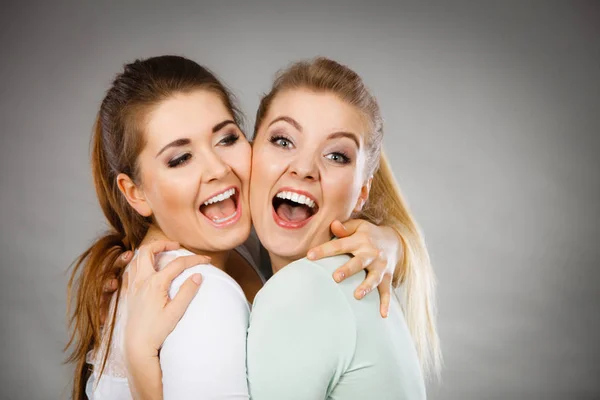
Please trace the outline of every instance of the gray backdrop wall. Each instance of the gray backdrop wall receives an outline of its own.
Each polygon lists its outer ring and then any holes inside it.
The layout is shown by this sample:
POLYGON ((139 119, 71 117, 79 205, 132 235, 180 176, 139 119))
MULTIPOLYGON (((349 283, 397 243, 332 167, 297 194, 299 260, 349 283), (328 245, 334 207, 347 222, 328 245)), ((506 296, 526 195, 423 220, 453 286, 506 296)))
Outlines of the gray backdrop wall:
POLYGON ((535 2, 473 2, 401 3, 295 2, 287 4, 214 2, 70 4, 41 2, 4 4, 1 17, 0 206, 2 277, 0 281, 1 328, 0 397, 8 399, 66 399, 71 368, 64 366, 66 267, 105 228, 91 182, 88 153, 92 122, 104 92, 121 65, 136 58, 170 53, 185 55, 213 69, 237 93, 251 128, 260 93, 266 91, 276 70, 297 59, 324 54, 356 68, 380 100, 387 127, 385 145, 397 177, 426 235, 439 280, 440 331, 446 362, 442 384, 429 386, 430 399, 600 399, 600 370, 598 296, 600 161, 600 3, 595 1, 535 2))

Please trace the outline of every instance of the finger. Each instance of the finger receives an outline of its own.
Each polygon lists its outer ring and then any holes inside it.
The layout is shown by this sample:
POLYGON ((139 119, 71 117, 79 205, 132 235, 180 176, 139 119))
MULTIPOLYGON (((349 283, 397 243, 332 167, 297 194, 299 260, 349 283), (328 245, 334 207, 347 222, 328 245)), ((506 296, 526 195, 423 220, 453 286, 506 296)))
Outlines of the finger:
POLYGON ((369 271, 365 279, 357 289, 355 292, 355 298, 361 299, 369 293, 376 287, 380 284, 383 279, 384 275, 384 270, 379 268, 369 271))
POLYGON ((118 257, 113 265, 113 269, 122 269, 126 267, 131 260, 133 253, 132 251, 127 251, 123 253, 118 257))
POLYGON ((349 261, 337 269, 333 274, 334 280, 338 283, 342 281, 346 278, 355 274, 365 268, 364 261, 361 256, 355 256, 357 257, 352 257, 349 261))
POLYGON ((104 294, 109 294, 117 290, 118 286, 118 280, 115 278, 111 278, 104 282, 103 289, 104 294))
POLYGON ((364 224, 368 224, 370 222, 360 219, 352 219, 345 221, 343 224, 344 228, 347 233, 347 236, 350 236, 356 233, 359 227, 364 224))
POLYGON ((352 254, 359 249, 363 239, 362 236, 353 235, 353 236, 335 240, 332 240, 325 243, 310 250, 307 255, 307 258, 311 260, 316 260, 321 258, 344 254, 352 254))
POLYGON ((391 299, 391 286, 392 278, 391 274, 385 274, 381 282, 378 287, 378 289, 380 296, 380 313, 383 318, 387 318, 389 314, 389 307, 391 299))
POLYGON ((351 233, 347 231, 343 223, 338 220, 334 220, 331 224, 330 227, 332 234, 338 238, 343 238, 348 236, 352 234, 351 233))
POLYGON ((156 255, 162 252, 178 249, 180 245, 176 242, 168 241, 155 241, 141 247, 138 254, 137 261, 137 273, 140 274, 142 279, 150 275, 155 272, 154 263, 155 265, 155 255, 156 255))
POLYGON ((177 294, 167 306, 167 310, 173 323, 177 323, 181 318, 189 305, 198 291, 202 281, 202 277, 201 274, 193 274, 181 286, 177 294))
POLYGON ((179 257, 172 261, 160 272, 161 278, 164 284, 168 287, 174 279, 186 269, 197 265, 206 264, 210 262, 210 257, 205 256, 201 255, 192 255, 188 256, 183 256, 179 257))

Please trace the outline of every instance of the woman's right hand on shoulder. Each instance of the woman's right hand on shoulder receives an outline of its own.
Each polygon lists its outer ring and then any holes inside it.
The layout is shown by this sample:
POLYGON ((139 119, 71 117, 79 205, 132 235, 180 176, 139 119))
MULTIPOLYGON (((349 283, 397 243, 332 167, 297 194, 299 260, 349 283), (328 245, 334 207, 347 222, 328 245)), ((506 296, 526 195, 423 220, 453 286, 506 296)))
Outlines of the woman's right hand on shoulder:
POLYGON ((169 296, 169 291, 172 281, 187 268, 200 264, 206 264, 210 262, 210 257, 196 255, 179 257, 172 261, 163 269, 157 272, 154 267, 156 255, 162 252, 179 248, 179 244, 174 242, 158 241, 140 247, 137 256, 133 259, 123 280, 127 298, 127 319, 125 331, 125 347, 129 357, 137 355, 147 356, 156 356, 162 344, 168 335, 175 327, 197 292, 202 279, 200 274, 193 274, 183 283, 177 294, 172 300, 169 296))

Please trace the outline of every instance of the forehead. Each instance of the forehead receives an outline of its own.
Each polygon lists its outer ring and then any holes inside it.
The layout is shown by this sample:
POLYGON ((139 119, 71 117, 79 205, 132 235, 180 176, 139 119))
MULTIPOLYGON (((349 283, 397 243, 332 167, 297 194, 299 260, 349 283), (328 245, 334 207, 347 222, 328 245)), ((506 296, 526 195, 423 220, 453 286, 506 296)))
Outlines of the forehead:
POLYGON ((368 123, 363 113, 356 107, 341 99, 338 95, 328 92, 319 92, 306 89, 294 89, 281 92, 273 100, 265 122, 269 123, 271 119, 284 115, 294 118, 304 127, 312 131, 332 131, 341 130, 354 132, 363 136, 368 128, 368 123))
POLYGON ((191 138, 201 135, 212 135, 212 127, 226 119, 232 119, 231 113, 217 94, 206 90, 198 90, 190 93, 178 93, 163 101, 148 114, 146 122, 146 137, 148 146, 157 145, 178 138, 184 137, 191 138))

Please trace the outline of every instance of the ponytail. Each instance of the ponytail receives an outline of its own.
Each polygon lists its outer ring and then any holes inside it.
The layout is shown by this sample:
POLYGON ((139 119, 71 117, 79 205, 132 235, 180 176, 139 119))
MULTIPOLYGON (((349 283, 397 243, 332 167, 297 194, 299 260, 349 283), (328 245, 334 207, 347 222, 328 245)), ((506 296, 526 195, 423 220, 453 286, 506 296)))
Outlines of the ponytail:
MULTIPOLYGON (((74 263, 68 286, 68 315, 70 338, 64 350, 71 349, 66 361, 75 364, 72 393, 73 400, 85 399, 85 386, 90 372, 86 364, 86 354, 101 347, 109 349, 118 305, 119 291, 113 309, 108 312, 112 320, 106 322, 109 332, 101 332, 101 302, 103 294, 103 284, 116 275, 120 283, 123 271, 112 269, 118 256, 126 250, 132 250, 139 245, 146 234, 152 220, 139 215, 128 203, 118 188, 116 178, 119 173, 127 174, 134 182, 138 179, 137 161, 144 144, 143 134, 145 117, 152 107, 173 95, 201 89, 217 94, 234 117, 236 122, 240 122, 240 114, 235 106, 231 94, 210 71, 196 63, 183 57, 168 55, 141 60, 125 65, 123 71, 117 75, 102 102, 96 120, 92 139, 91 162, 94 185, 100 205, 111 230, 80 255, 74 263), (104 336, 108 341, 102 342, 104 336)), ((102 353, 101 370, 95 372, 102 374, 109 354, 107 350, 102 353)))
POLYGON ((368 200, 360 216, 365 219, 375 224, 389 226, 395 229, 401 239, 404 256, 402 260, 397 266, 394 274, 393 283, 394 288, 401 287, 400 296, 408 326, 416 346, 417 350, 425 375, 432 375, 438 378, 442 360, 439 341, 437 333, 435 318, 436 314, 435 285, 435 278, 426 246, 422 235, 401 193, 386 156, 382 150, 378 167, 374 174, 368 200))
MULTIPOLYGON (((120 254, 127 250, 122 242, 123 236, 117 233, 109 233, 98 240, 75 261, 72 273, 68 283, 68 308, 70 337, 65 349, 72 348, 66 361, 75 363, 75 372, 72 393, 73 400, 85 399, 85 384, 91 372, 86 364, 86 356, 88 352, 98 346, 101 341, 101 301, 103 293, 103 283, 115 276, 121 281, 122 271, 113 270, 112 267, 120 254)), ((111 330, 109 339, 112 335, 112 329, 113 323, 109 323, 111 330)), ((106 356, 102 362, 102 370, 106 361, 106 356)), ((114 315, 114 311, 108 313, 114 315)))

